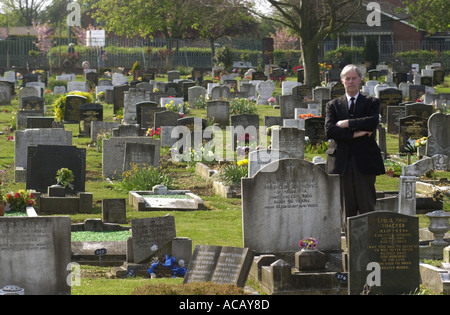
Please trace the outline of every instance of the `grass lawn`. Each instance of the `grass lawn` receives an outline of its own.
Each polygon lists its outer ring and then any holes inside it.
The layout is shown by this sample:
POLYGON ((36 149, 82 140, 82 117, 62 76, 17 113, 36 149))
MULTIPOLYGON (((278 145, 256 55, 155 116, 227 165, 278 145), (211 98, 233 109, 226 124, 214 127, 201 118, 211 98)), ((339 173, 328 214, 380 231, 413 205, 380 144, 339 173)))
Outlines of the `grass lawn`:
MULTIPOLYGON (((194 246, 199 244, 243 247, 241 204, 241 199, 226 199, 213 194, 209 183, 195 174, 194 169, 185 164, 169 161, 170 153, 168 149, 161 149, 161 165, 174 179, 178 189, 188 189, 197 194, 204 199, 207 210, 194 212, 174 211, 169 213, 175 217, 177 236, 191 238, 194 246)), ((102 178, 102 153, 98 152, 96 148, 91 146, 88 138, 78 138, 78 125, 66 125, 66 129, 73 131, 73 145, 87 149, 86 174, 86 191, 93 193, 94 201, 94 214, 71 215, 72 223, 82 222, 88 218, 101 218, 101 205, 102 199, 111 198, 125 198, 127 202, 127 225, 130 225, 131 219, 164 216, 168 211, 152 212, 139 212, 132 209, 128 203, 128 194, 118 191, 109 183, 102 178)), ((135 289, 149 283, 163 283, 176 285, 181 283, 182 279, 174 279, 150 280, 145 278, 127 279, 107 279, 106 272, 109 268, 82 266, 82 277, 81 286, 72 288, 72 294, 83 295, 131 294, 135 289)), ((0 169, 5 170, 9 178, 7 185, 8 191, 14 191, 26 188, 24 183, 14 183, 14 143, 10 137, 14 136, 14 132, 9 129, 19 107, 18 94, 13 100, 11 105, 2 106, 0 112, 0 123, 3 133, 0 137, 0 169)), ((385 175, 377 177, 376 188, 380 191, 392 191, 398 190, 399 178, 385 175)), ((279 116, 279 109, 275 109, 269 106, 258 106, 261 123, 264 116, 279 116)), ((388 153, 396 154, 398 150, 398 136, 387 134, 388 153)), ((104 104, 104 120, 110 122, 113 118, 113 105, 104 104)), ((191 115, 206 118, 206 110, 192 110, 191 115)), ((428 218, 420 216, 420 226, 428 226, 428 218)), ((51 116, 53 112, 51 106, 48 106, 46 116, 51 116)), ((306 153, 305 157, 310 161, 316 154, 306 153)), ((281 92, 281 88, 277 86, 277 91, 281 92)), ((325 158, 326 154, 319 154, 325 158)), ((447 200, 446 208, 449 209, 447 200)))

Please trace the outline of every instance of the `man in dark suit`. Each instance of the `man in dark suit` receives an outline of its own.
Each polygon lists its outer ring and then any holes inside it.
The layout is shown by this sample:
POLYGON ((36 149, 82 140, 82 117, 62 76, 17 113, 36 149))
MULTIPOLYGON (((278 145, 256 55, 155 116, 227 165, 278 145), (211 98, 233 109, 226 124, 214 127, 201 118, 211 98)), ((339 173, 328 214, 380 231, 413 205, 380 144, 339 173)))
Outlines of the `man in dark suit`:
POLYGON ((325 128, 327 136, 330 140, 326 168, 328 174, 339 174, 341 181, 341 202, 343 225, 345 232, 346 222, 348 217, 369 212, 375 210, 376 196, 375 183, 377 175, 384 174, 385 170, 380 148, 378 146, 375 139, 376 129, 379 123, 379 111, 380 103, 377 98, 367 97, 359 93, 362 77, 360 70, 354 65, 348 65, 341 71, 341 80, 344 86, 346 94, 327 103, 326 108, 325 128))

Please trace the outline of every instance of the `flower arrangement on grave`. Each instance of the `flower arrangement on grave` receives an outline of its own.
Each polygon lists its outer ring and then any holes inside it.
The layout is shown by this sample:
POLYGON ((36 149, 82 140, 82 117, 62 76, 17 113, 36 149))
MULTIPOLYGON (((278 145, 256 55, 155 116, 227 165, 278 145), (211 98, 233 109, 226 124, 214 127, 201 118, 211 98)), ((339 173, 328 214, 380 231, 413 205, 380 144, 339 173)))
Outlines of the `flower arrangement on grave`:
POLYGON ((269 104, 273 105, 273 103, 274 105, 276 101, 274 97, 273 96, 268 99, 269 104))
POLYGON ((299 243, 299 247, 303 249, 312 250, 317 250, 318 248, 318 240, 314 238, 310 237, 302 239, 299 243))
POLYGON ((32 192, 24 190, 19 190, 18 192, 14 193, 11 192, 6 195, 6 199, 9 205, 11 210, 20 212, 26 210, 26 207, 33 206, 36 204, 35 198, 32 192))
POLYGON ((72 171, 67 168, 62 168, 58 170, 57 171, 56 176, 57 184, 62 186, 64 187, 68 187, 71 189, 75 188, 74 187, 72 183, 73 182, 75 178, 72 171))
POLYGON ((419 147, 426 146, 427 142, 427 137, 423 137, 421 138, 416 140, 415 143, 415 147, 419 147))
POLYGON ((293 67, 293 73, 295 74, 300 70, 304 68, 301 66, 297 66, 293 67))
POLYGON ((322 118, 322 116, 321 115, 315 116, 314 114, 310 113, 306 114, 300 114, 298 117, 302 119, 313 118, 322 118))
POLYGON ((97 98, 99 101, 103 101, 105 98, 106 93, 103 91, 102 91, 97 94, 97 98))
POLYGON ((148 128, 148 130, 146 132, 146 136, 156 139, 159 139, 161 134, 161 128, 155 128, 157 129, 152 128, 148 128))

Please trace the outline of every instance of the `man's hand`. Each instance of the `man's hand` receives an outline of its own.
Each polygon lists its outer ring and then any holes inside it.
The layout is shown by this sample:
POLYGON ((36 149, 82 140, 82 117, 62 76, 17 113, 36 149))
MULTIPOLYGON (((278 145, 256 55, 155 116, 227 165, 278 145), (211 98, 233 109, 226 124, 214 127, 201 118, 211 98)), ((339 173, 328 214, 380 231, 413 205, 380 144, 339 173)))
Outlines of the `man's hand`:
POLYGON ((337 122, 336 125, 337 126, 341 128, 349 128, 349 124, 348 120, 341 120, 337 122))
POLYGON ((372 133, 373 132, 363 131, 355 131, 353 135, 353 139, 354 138, 362 137, 368 135, 366 136, 371 137, 372 133))

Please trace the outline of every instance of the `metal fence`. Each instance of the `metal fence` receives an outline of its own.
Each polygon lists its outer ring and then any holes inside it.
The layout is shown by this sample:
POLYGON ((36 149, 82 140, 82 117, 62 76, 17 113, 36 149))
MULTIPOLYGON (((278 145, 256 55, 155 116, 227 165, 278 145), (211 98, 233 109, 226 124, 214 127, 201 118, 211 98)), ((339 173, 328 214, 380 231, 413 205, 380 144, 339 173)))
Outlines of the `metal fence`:
MULTIPOLYGON (((36 39, 31 37, 11 37, 5 40, 0 40, 0 68, 61 69, 67 65, 67 60, 73 61, 73 67, 80 68, 83 61, 88 61, 93 68, 104 66, 112 68, 122 67, 127 69, 131 68, 136 61, 144 68, 155 68, 163 71, 181 67, 190 67, 211 68, 213 64, 213 54, 210 41, 200 40, 180 40, 121 38, 107 38, 104 50, 106 54, 98 47, 87 47, 77 44, 75 39, 75 54, 68 56, 68 38, 57 38, 50 53, 44 56, 39 56, 39 52, 34 43, 36 39)), ((409 41, 379 41, 380 62, 393 62, 396 58, 396 53, 417 50, 435 51, 436 61, 441 61, 446 68, 450 68, 450 54, 442 52, 450 52, 450 42, 441 42, 437 43, 428 41, 417 42, 409 41)), ((240 61, 244 52, 254 67, 261 64, 263 59, 262 40, 240 40, 224 38, 214 41, 214 48, 217 49, 225 45, 231 45, 235 61, 240 61)), ((301 54, 298 43, 290 44, 290 49, 274 49, 274 63, 278 64, 283 61, 288 61, 290 66, 298 65, 301 54)), ((324 41, 319 43, 319 62, 326 61, 327 57, 326 53, 337 48, 336 41, 324 41)), ((355 52, 351 62, 360 63, 364 62, 360 53, 355 52)), ((364 47, 364 42, 353 42, 353 47, 364 47)), ((407 62, 419 63, 428 62, 428 60, 408 60, 407 62)))

